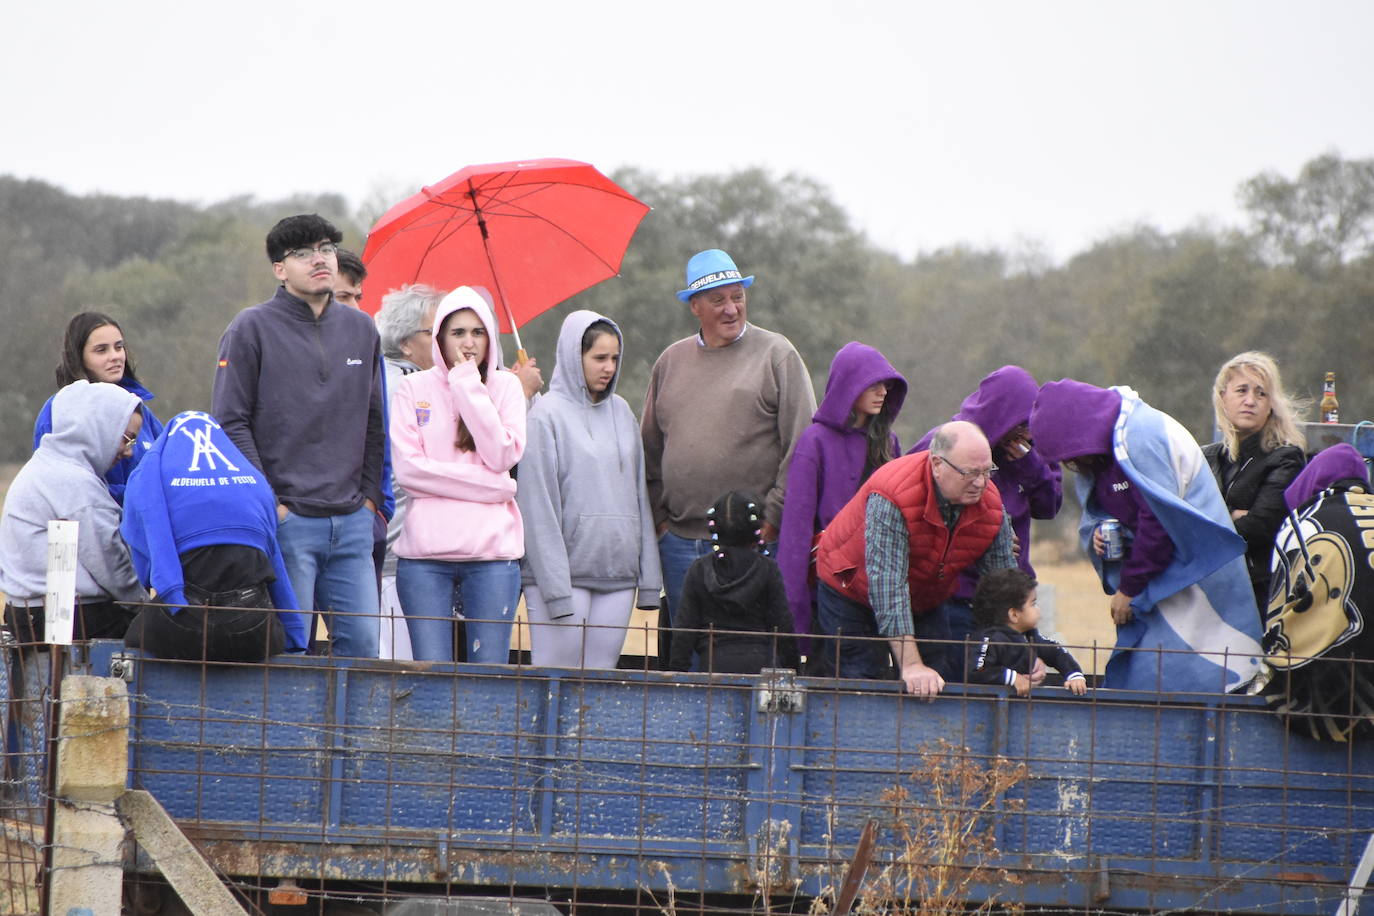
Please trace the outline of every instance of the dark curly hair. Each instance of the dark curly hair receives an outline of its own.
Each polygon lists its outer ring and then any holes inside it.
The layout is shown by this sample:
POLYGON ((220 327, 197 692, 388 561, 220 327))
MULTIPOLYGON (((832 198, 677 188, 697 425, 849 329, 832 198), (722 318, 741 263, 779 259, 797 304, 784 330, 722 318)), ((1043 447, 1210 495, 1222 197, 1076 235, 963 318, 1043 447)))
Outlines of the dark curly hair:
POLYGON ((266 252, 270 262, 274 264, 283 260, 288 250, 312 246, 324 239, 336 245, 342 241, 343 235, 332 223, 317 214, 304 214, 287 217, 275 224, 266 237, 266 252))
POLYGON ((1017 567, 1012 567, 991 572, 981 577, 972 600, 972 615, 979 628, 1007 625, 1009 609, 1021 607, 1039 584, 1035 578, 1017 567))

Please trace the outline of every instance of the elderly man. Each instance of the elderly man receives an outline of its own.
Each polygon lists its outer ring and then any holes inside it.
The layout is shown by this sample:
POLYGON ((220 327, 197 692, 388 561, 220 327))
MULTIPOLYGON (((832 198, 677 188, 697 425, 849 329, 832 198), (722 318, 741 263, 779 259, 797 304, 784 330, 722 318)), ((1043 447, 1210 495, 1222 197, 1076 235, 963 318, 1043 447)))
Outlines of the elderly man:
MULTIPOLYGON (((1028 433, 1029 416, 1040 387, 1029 372, 1018 366, 1006 365, 987 375, 951 419, 974 422, 991 442, 993 461, 999 466, 991 481, 997 487, 1019 545, 1018 566, 1032 577, 1036 573, 1031 564, 1031 519, 1054 519, 1062 505, 1062 473, 1057 463, 1044 461, 1028 433)), ((980 577, 974 568, 964 570, 957 588, 943 606, 952 641, 962 642, 977 628, 971 611, 972 598, 980 577)), ((965 681, 965 654, 961 648, 948 656, 949 680, 965 681)), ((932 429, 911 451, 925 451, 937 430, 932 429)))
POLYGON ((939 607, 957 587, 961 571, 975 565, 981 574, 1015 565, 1012 528, 990 476, 996 471, 987 439, 976 425, 956 420, 941 426, 931 440, 929 451, 910 454, 886 464, 873 474, 823 533, 818 550, 818 624, 823 635, 847 637, 822 648, 837 677, 880 678, 886 673, 885 653, 876 637, 886 638, 907 691, 922 696, 936 696, 945 684, 948 627, 939 607))
POLYGON ((775 542, 780 521, 788 458, 798 437, 808 425, 817 405, 809 376, 800 355, 784 336, 746 322, 746 291, 755 278, 743 276, 727 252, 712 248, 691 257, 686 269, 686 288, 677 293, 699 323, 700 331, 669 346, 654 364, 643 410, 642 429, 648 490, 660 539, 667 617, 660 626, 670 625, 686 571, 693 561, 711 550, 705 512, 725 491, 740 490, 765 495, 763 540, 775 542))

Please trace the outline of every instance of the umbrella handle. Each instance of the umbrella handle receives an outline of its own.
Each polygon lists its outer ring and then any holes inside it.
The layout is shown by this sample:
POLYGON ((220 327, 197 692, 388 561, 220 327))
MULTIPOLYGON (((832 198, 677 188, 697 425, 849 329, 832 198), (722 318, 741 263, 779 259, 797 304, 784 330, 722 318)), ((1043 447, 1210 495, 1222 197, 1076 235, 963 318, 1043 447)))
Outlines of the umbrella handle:
POLYGON ((528 352, 522 347, 517 350, 515 366, 520 367, 529 361, 528 352))

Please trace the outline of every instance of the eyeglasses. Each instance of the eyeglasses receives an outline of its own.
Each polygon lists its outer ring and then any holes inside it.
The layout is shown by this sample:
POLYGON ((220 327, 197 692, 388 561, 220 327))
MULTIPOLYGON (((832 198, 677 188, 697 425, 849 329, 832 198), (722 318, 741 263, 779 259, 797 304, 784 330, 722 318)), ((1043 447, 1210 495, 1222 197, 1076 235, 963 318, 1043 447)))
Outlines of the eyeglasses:
POLYGON ((992 465, 984 469, 971 469, 967 470, 959 468, 942 456, 937 456, 941 462, 954 471, 965 481, 977 480, 979 478, 990 479, 991 475, 1000 469, 996 465, 992 465))
POLYGON ((132 448, 137 441, 137 435, 131 435, 127 434, 122 434, 123 444, 123 448, 132 448))
POLYGON ((318 254, 327 258, 336 257, 338 252, 338 246, 332 243, 328 243, 313 247, 306 247, 290 249, 284 252, 282 260, 289 259, 300 261, 312 260, 314 255, 318 254))

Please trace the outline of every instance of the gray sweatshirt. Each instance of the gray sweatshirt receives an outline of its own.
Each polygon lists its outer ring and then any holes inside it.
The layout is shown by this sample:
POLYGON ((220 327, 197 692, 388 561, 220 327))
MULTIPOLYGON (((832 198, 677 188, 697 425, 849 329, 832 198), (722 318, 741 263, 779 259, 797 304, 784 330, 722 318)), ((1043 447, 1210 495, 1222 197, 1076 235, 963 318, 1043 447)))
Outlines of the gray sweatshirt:
POLYGON ((350 514, 370 498, 377 507, 382 506, 381 479, 385 443, 378 335, 370 316, 332 300, 318 319, 309 305, 282 288, 269 301, 243 310, 230 323, 220 340, 211 411, 240 451, 266 475, 279 502, 298 515, 324 517, 350 514))
POLYGON ((594 312, 579 309, 564 320, 556 348, 556 364, 547 394, 536 400, 527 418, 528 441, 519 468, 517 501, 524 523, 526 556, 522 562, 522 581, 537 584, 553 619, 570 614, 572 587, 602 592, 639 588, 638 607, 657 608, 662 580, 653 520, 645 483, 642 445, 637 421, 625 400, 614 393, 619 377, 618 370, 601 401, 593 401, 587 389, 582 363, 581 340, 586 329, 596 320, 609 320, 594 312))
POLYGON ((121 510, 108 491, 104 478, 122 445, 122 437, 131 414, 140 408, 140 398, 116 385, 79 380, 61 389, 53 398, 54 429, 43 436, 37 449, 16 476, 7 493, 0 521, 0 590, 15 604, 40 605, 47 591, 48 523, 53 520, 71 520, 79 522, 76 597, 86 601, 145 601, 148 596, 139 583, 120 533, 121 510))

